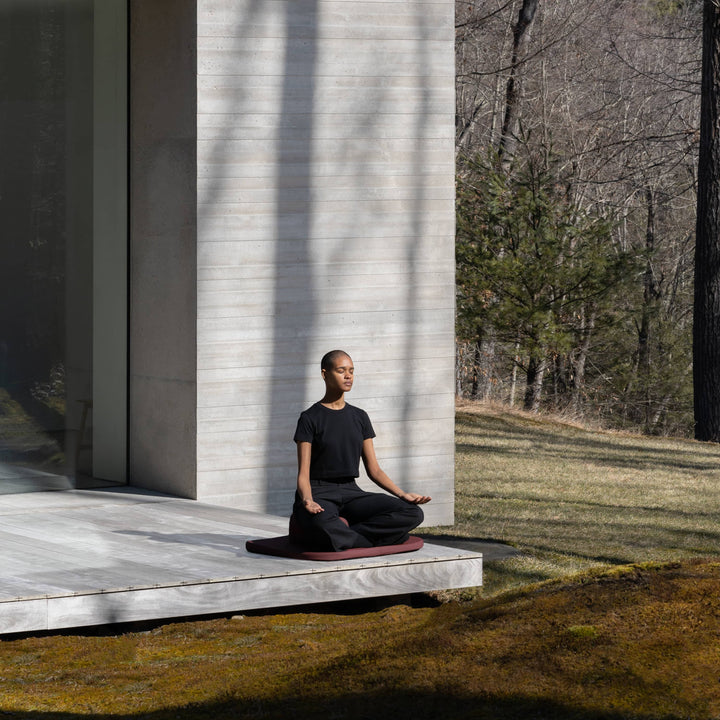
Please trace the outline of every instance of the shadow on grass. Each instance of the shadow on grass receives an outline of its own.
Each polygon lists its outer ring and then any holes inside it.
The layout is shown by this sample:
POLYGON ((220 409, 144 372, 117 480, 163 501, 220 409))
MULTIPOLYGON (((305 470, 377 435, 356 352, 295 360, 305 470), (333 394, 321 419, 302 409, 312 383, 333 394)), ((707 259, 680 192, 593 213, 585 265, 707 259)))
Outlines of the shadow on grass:
MULTIPOLYGON (((248 699, 229 699, 179 708, 133 714, 91 713, 86 710, 81 713, 31 712, 6 712, 0 707, 0 717, 21 720, 69 720, 77 718, 93 718, 97 720, 241 720, 288 720, 299 718, 306 720, 375 720, 379 717, 391 717, 395 720, 436 720, 440 718, 447 720, 576 720, 627 720, 628 714, 579 708, 548 700, 528 697, 519 694, 508 697, 462 695, 450 685, 452 679, 448 678, 448 687, 432 693, 405 690, 381 690, 373 693, 344 695, 330 700, 322 698, 282 699, 275 701, 248 699)), ((690 711, 679 715, 662 713, 663 720, 684 720, 701 716, 690 711)), ((649 720, 657 718, 656 714, 632 713, 633 720, 649 720)), ((444 681, 438 678, 439 685, 444 681)))
POLYGON ((483 563, 483 582, 482 591, 483 597, 491 597, 500 592, 554 579, 556 575, 535 568, 519 567, 515 565, 509 567, 505 562, 491 560, 483 563))
MULTIPOLYGON (((596 554, 566 550, 561 553, 565 558, 573 558, 584 561, 588 563, 604 565, 620 565, 631 564, 634 558, 628 557, 608 555, 600 553, 596 554)), ((523 543, 523 550, 529 554, 538 555, 543 555, 558 554, 558 549, 553 545, 536 542, 537 543, 523 543)))
POLYGON ((493 538, 484 538, 442 533, 435 534, 424 532, 414 532, 413 534, 421 538, 428 543, 465 550, 482 554, 484 560, 502 560, 522 555, 521 551, 507 544, 501 540, 493 538))
MULTIPOLYGON (((617 503, 606 503, 590 500, 563 499, 549 498, 541 496, 534 497, 527 494, 521 498, 516 496, 515 499, 521 499, 526 502, 538 505, 556 506, 561 505, 566 508, 574 508, 584 511, 605 511, 616 512, 626 510, 631 511, 635 515, 647 515, 647 518, 640 518, 647 525, 650 520, 664 520, 663 524, 658 524, 658 528, 668 529, 671 523, 681 518, 696 522, 700 519, 710 520, 714 523, 717 518, 717 513, 712 511, 687 510, 675 507, 664 507, 660 504, 652 505, 642 505, 617 503)), ((507 500, 509 496, 496 492, 488 492, 475 497, 487 500, 507 500)), ((720 539, 720 532, 715 535, 720 539)), ((502 542, 500 539, 495 542, 502 542)))
POLYGON ((580 458, 599 464, 636 469, 659 464, 681 471, 698 471, 717 470, 720 453, 717 447, 695 443, 685 449, 656 447, 648 448, 648 443, 655 442, 657 438, 644 437, 634 442, 631 437, 608 435, 599 440, 596 432, 570 427, 550 425, 540 420, 514 420, 494 416, 476 415, 459 412, 456 417, 459 435, 477 436, 479 440, 469 443, 457 442, 456 449, 470 454, 523 455, 527 453, 527 442, 531 443, 534 451, 552 457, 559 456, 566 460, 580 458), (507 444, 500 447, 482 441, 493 437, 507 444))
POLYGON ((637 554, 643 550, 668 560, 667 552, 675 550, 691 554, 720 555, 720 534, 712 522, 716 516, 711 514, 650 510, 620 505, 606 507, 615 513, 613 520, 597 524, 592 512, 597 508, 591 503, 585 505, 574 502, 573 506, 585 510, 571 517, 558 518, 548 517, 548 511, 539 512, 531 525, 512 516, 512 507, 502 507, 497 503, 486 506, 485 510, 493 515, 493 520, 505 528, 506 535, 522 554, 558 554, 603 564, 626 564, 650 558, 637 554), (677 526, 678 521, 688 522, 689 526, 677 526), (607 551, 614 547, 613 553, 607 551))

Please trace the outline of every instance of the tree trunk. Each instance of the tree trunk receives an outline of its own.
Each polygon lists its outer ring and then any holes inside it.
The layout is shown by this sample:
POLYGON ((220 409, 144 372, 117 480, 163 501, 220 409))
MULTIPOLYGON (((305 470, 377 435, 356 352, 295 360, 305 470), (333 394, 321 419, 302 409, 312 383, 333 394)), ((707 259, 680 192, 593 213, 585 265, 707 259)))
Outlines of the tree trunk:
POLYGON ((518 338, 515 342, 511 378, 511 383, 509 401, 510 407, 514 407, 517 384, 518 370, 520 363, 520 341, 518 338))
POLYGON ((526 373, 526 388, 524 402, 524 409, 533 412, 537 412, 540 407, 541 395, 543 380, 547 365, 547 361, 545 357, 532 356, 529 361, 526 373))
POLYGON ((482 355, 483 333, 479 331, 475 344, 474 343, 473 355, 471 397, 477 400, 480 392, 480 379, 483 373, 482 362, 482 355))
POLYGON ((649 434, 651 429, 650 417, 651 393, 651 364, 650 341, 651 323, 655 315, 655 309, 657 301, 660 297, 654 269, 655 239, 655 197, 651 188, 646 188, 647 216, 645 247, 647 259, 643 282, 643 302, 641 320, 638 332, 638 372, 643 395, 642 400, 643 420, 645 432, 649 434))
POLYGON ((693 368, 695 415, 695 437, 700 440, 720 442, 720 133, 718 129, 720 125, 720 6, 715 0, 704 0, 700 145, 698 175, 698 196, 696 234, 693 346, 693 368))
POLYGON ((539 0, 523 0, 513 34, 513 46, 510 71, 506 87, 505 102, 505 110, 499 149, 499 154, 505 162, 511 160, 514 153, 519 125, 521 92, 519 70, 520 60, 528 39, 528 30, 535 16, 539 0))
POLYGON ((462 353, 460 343, 456 341, 456 346, 455 375, 455 382, 456 388, 455 393, 457 398, 462 399, 463 395, 463 389, 462 380, 463 374, 462 353))
POLYGON ((586 368, 586 363, 590 348, 591 338, 595 327, 596 309, 593 307, 582 309, 582 321, 580 330, 581 340, 577 353, 572 361, 573 368, 572 387, 572 407, 573 411, 577 416, 582 412, 582 399, 585 386, 586 368))

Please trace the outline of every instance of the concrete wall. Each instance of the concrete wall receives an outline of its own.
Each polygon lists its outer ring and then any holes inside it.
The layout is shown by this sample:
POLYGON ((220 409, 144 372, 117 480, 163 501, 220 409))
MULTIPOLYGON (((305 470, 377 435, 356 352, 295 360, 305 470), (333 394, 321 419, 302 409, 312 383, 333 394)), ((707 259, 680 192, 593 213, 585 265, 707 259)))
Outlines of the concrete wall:
POLYGON ((134 483, 249 510, 288 514, 294 492, 296 459, 292 437, 299 412, 323 395, 318 362, 325 351, 341 346, 355 360, 356 382, 349 401, 369 411, 377 433, 376 446, 381 464, 401 487, 433 495, 434 501, 425 507, 428 524, 453 521, 454 329, 454 76, 453 0, 132 0, 133 188, 132 192, 131 465, 134 483))
POLYGON ((196 154, 196 0, 130 0, 130 222, 129 479, 131 484, 186 497, 196 497, 196 241, 197 237, 196 212, 197 175, 196 154))
POLYGON ((198 0, 197 82, 198 170, 197 498, 257 510, 288 512, 295 481, 295 449, 291 440, 299 411, 322 396, 319 357, 334 346, 348 350, 356 364, 356 383, 349 400, 369 411, 377 432, 376 446, 381 464, 404 489, 432 494, 436 500, 425 508, 430 523, 453 520, 454 149, 453 1, 447 0, 198 0))

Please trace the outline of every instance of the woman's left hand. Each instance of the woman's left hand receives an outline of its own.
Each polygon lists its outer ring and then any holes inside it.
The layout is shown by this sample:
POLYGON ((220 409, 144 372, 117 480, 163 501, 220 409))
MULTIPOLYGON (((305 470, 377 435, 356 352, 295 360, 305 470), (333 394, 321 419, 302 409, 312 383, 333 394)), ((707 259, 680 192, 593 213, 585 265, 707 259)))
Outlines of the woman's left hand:
POLYGON ((415 504, 423 504, 427 503, 431 500, 430 496, 421 495, 414 493, 403 493, 400 497, 404 500, 410 503, 415 504))

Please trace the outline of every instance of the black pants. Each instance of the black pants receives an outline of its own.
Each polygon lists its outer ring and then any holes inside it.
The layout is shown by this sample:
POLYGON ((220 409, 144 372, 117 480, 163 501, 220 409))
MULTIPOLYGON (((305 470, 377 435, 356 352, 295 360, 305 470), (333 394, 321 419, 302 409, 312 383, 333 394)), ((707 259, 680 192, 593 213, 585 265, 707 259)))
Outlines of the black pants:
POLYGON ((341 482, 311 480, 313 500, 323 508, 323 512, 313 514, 307 511, 297 493, 292 511, 300 528, 318 550, 342 550, 353 548, 397 544, 407 539, 408 533, 423 521, 424 515, 420 507, 385 493, 369 493, 359 488, 353 479, 341 482), (349 527, 342 523, 340 515, 348 521, 349 527))

